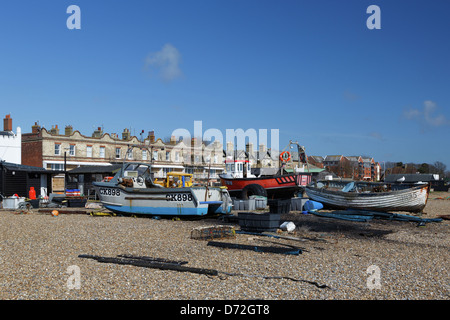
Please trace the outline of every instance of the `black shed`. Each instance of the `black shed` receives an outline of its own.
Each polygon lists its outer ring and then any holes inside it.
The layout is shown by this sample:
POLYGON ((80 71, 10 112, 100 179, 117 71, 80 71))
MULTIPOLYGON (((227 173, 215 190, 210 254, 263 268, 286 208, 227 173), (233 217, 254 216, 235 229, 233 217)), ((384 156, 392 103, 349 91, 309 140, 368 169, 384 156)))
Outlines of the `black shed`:
POLYGON ((51 185, 51 176, 60 173, 55 171, 49 170, 42 168, 0 161, 0 194, 6 197, 16 194, 21 197, 28 197, 30 188, 34 187, 37 196, 40 195, 41 186, 47 189, 47 196, 51 191, 46 188, 51 185))
POLYGON ((68 176, 67 187, 69 189, 79 189, 81 193, 88 197, 95 197, 95 191, 93 187, 92 183, 102 181, 105 177, 110 176, 114 176, 115 174, 122 166, 121 164, 115 164, 113 165, 84 166, 83 166, 67 171, 68 176))

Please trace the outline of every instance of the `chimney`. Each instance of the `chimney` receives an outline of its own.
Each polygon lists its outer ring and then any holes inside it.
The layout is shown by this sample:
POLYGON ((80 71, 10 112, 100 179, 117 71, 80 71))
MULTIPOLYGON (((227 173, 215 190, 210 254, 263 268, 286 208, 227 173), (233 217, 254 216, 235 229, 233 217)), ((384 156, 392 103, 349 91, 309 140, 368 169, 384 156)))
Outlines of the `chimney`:
POLYGON ((155 141, 155 135, 154 131, 150 131, 148 135, 149 139, 150 139, 150 143, 154 143, 155 141))
POLYGON ((65 134, 66 136, 70 136, 73 132, 73 127, 71 125, 67 125, 65 128, 65 134))
POLYGON ((122 140, 129 140, 130 138, 130 133, 129 129, 125 128, 122 134, 122 140))
POLYGON ((56 126, 52 126, 52 130, 51 128, 50 132, 53 136, 54 135, 59 135, 59 130, 58 125, 54 125, 56 126))
POLYGON ((266 146, 264 144, 260 144, 259 147, 259 152, 262 154, 266 152, 266 146))
POLYGON ((170 140, 170 144, 175 145, 176 143, 176 137, 175 136, 171 136, 170 140))
POLYGON ((41 128, 36 121, 35 123, 32 127, 32 133, 39 133, 41 128))
POLYGON ((251 143, 247 143, 246 146, 246 152, 248 153, 252 153, 253 151, 253 144, 251 143))
POLYGON ((98 127, 95 131, 94 129, 94 133, 93 131, 92 137, 100 138, 102 136, 103 132, 101 128, 102 127, 98 127))
POLYGON ((234 148, 234 146, 232 142, 227 142, 226 147, 227 154, 229 152, 233 152, 234 148))
POLYGON ((12 131, 12 120, 10 116, 10 114, 9 114, 5 116, 4 121, 4 131, 12 131))

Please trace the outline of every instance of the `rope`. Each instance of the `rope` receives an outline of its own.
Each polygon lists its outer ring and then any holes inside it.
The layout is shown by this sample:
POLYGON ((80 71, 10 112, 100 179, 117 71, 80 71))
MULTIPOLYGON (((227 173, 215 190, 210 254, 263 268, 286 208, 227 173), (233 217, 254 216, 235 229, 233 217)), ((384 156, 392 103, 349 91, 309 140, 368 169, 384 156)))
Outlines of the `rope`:
MULTIPOLYGON (((229 276, 234 276, 249 277, 254 278, 273 279, 283 279, 290 280, 296 282, 302 282, 306 283, 311 284, 317 287, 317 288, 324 289, 326 288, 331 289, 330 287, 324 284, 320 284, 314 281, 307 280, 303 279, 297 279, 292 277, 284 276, 272 276, 252 275, 235 273, 231 273, 219 271, 219 274, 223 274, 229 276)), ((219 277, 222 281, 223 280, 227 278, 219 277)))

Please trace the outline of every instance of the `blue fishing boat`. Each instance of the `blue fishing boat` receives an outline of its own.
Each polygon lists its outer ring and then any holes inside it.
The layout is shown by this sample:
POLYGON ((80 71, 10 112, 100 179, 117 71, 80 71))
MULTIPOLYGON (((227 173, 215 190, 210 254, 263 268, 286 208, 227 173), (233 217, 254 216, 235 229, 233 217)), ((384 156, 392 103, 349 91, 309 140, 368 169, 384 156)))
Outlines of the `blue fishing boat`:
POLYGON ((152 175, 151 164, 145 163, 124 163, 121 169, 117 172, 113 178, 108 181, 98 182, 93 183, 100 200, 104 207, 116 213, 125 214, 136 214, 160 216, 203 216, 209 214, 225 214, 230 213, 232 206, 232 201, 226 187, 194 186, 187 184, 183 177, 173 183, 173 187, 168 187, 155 182, 152 175))

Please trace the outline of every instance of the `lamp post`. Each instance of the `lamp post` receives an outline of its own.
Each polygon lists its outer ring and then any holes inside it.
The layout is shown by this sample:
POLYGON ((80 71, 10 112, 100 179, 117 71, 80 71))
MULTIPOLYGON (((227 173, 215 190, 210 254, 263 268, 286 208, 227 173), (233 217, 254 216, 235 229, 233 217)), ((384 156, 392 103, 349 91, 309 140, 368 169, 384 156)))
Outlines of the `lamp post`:
POLYGON ((67 150, 71 149, 66 147, 64 149, 64 194, 66 194, 67 180, 67 155, 66 157, 67 150))

